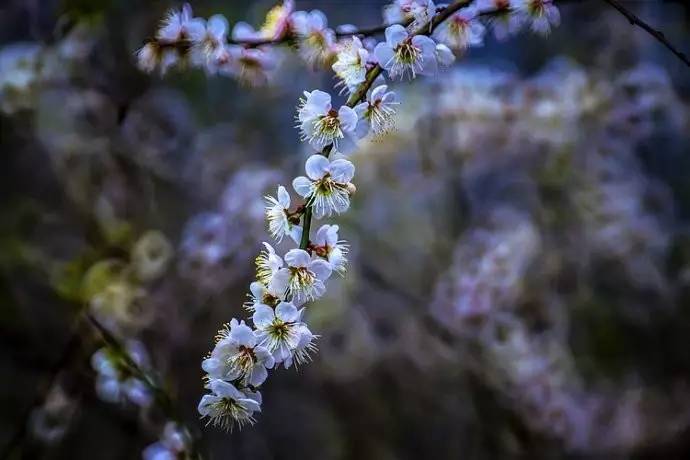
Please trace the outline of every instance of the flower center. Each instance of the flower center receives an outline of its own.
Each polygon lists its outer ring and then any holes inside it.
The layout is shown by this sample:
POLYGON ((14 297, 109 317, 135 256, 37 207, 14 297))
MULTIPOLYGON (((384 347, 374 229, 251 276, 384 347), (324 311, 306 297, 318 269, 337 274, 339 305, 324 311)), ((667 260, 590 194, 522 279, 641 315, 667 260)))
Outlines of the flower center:
POLYGON ((288 323, 282 321, 282 320, 277 319, 269 326, 268 330, 270 334, 276 342, 285 340, 289 337, 290 333, 290 328, 288 323))
POLYGON ((410 66, 414 64, 420 59, 421 53, 419 49, 412 44, 410 39, 409 39, 401 43, 400 43, 396 49, 396 53, 398 60, 401 64, 410 66))
POLYGON ((240 346, 237 354, 230 358, 229 363, 232 367, 239 370, 245 374, 249 372, 253 367, 256 361, 256 356, 252 348, 240 346))
POLYGON ((302 289, 307 286, 310 286, 314 283, 315 277, 314 273, 309 270, 305 267, 290 267, 291 276, 290 279, 290 284, 293 291, 302 289))

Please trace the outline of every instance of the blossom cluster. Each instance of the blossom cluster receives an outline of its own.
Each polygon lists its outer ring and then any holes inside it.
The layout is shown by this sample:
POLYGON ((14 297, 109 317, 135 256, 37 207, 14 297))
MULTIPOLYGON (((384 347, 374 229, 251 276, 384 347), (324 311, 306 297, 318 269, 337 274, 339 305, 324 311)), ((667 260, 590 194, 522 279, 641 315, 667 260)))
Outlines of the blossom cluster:
POLYGON ((180 10, 171 10, 163 20, 154 38, 146 43, 137 53, 138 66, 148 73, 157 70, 163 75, 173 67, 189 67, 200 68, 210 75, 218 74, 233 77, 248 85, 262 85, 268 83, 280 63, 281 56, 274 44, 296 44, 299 55, 310 68, 332 68, 345 88, 351 91, 365 80, 366 72, 377 64, 389 71, 393 78, 398 77, 433 74, 439 65, 449 65, 455 59, 452 50, 460 53, 470 47, 482 46, 487 25, 493 28, 496 37, 501 40, 513 35, 527 25, 535 32, 545 35, 560 22, 560 14, 552 0, 494 0, 458 1, 450 5, 436 5, 430 0, 397 0, 383 8, 383 17, 387 25, 385 42, 380 43, 349 24, 330 29, 326 15, 319 10, 295 11, 293 0, 286 0, 270 10, 263 25, 258 30, 243 21, 231 27, 224 15, 216 14, 207 19, 195 17, 188 3, 180 10), (425 26, 431 31, 436 14, 451 6, 456 11, 438 26, 432 38, 422 35, 411 36, 410 32, 425 26))
POLYGON ((480 19, 484 16, 495 18, 490 24, 497 30, 502 17, 509 18, 511 34, 529 21, 534 31, 545 32, 558 22, 558 11, 550 0, 498 1, 458 1, 450 5, 437 6, 431 1, 398 0, 384 8, 385 40, 379 43, 350 26, 339 27, 337 32, 329 28, 326 16, 320 11, 293 11, 293 2, 286 0, 268 13, 266 24, 258 31, 246 23, 236 23, 228 40, 228 21, 218 14, 206 20, 193 17, 190 5, 168 14, 154 40, 147 43, 138 53, 139 66, 148 72, 157 69, 164 73, 172 66, 188 64, 202 68, 209 74, 233 75, 246 83, 259 84, 267 82, 267 73, 277 65, 272 45, 285 42, 296 43, 301 58, 311 67, 331 67, 339 80, 336 86, 349 95, 347 102, 339 106, 334 103, 332 95, 319 89, 305 92, 297 107, 296 119, 301 138, 315 151, 305 162, 305 174, 292 180, 292 189, 302 199, 296 204, 285 186, 279 185, 274 196, 267 196, 265 213, 270 234, 277 242, 290 241, 297 246, 283 253, 267 241, 256 261, 256 278, 250 285, 250 299, 244 306, 252 314, 250 323, 233 318, 217 335, 215 347, 202 363, 208 393, 201 398, 198 412, 212 424, 226 428, 253 423, 262 403, 260 388, 272 368, 297 366, 308 362, 316 348, 316 337, 305 321, 306 304, 323 296, 333 272, 345 274, 348 245, 340 239, 338 225, 324 224, 311 236, 311 219, 323 219, 346 212, 356 188, 352 182, 356 169, 348 157, 366 135, 382 135, 391 129, 398 101, 386 80, 413 79, 421 75, 434 75, 441 68, 451 65, 458 54, 471 46, 481 46, 486 26, 480 19))

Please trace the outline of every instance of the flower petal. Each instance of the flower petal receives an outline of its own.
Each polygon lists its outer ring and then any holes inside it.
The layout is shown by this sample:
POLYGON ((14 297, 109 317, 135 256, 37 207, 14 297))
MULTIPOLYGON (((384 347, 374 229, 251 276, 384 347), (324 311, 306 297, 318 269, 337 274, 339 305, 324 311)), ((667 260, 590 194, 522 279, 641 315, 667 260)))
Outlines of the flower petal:
POLYGON ((328 279, 331 275, 332 271, 331 265, 323 259, 318 259, 311 262, 309 266, 309 270, 313 272, 319 280, 324 281, 328 279))
POLYGON ((324 156, 319 154, 315 154, 310 156, 307 160, 305 164, 305 170, 308 177, 313 180, 317 180, 322 178, 329 170, 329 163, 328 159, 324 156))
POLYGON ((380 43, 376 45, 374 50, 374 54, 379 65, 388 71, 394 63, 394 52, 393 48, 389 45, 385 43, 380 43))
POLYGON ((286 253, 284 259, 287 264, 292 267, 307 267, 310 262, 310 255, 305 250, 299 249, 292 249, 286 253))
POLYGON ((385 30, 385 34, 386 42, 390 47, 394 48, 397 46, 409 36, 408 32, 402 25, 398 24, 394 24, 389 27, 385 30))
POLYGON ((303 197, 307 197, 311 193, 312 181, 306 177, 300 176, 293 180, 292 185, 296 193, 303 197))
POLYGON ((330 163, 330 172, 332 177, 336 182, 343 183, 347 183, 351 181, 353 177, 355 172, 355 168, 352 162, 345 159, 338 159, 330 163))
POLYGON ((291 200, 290 197, 289 193, 287 191, 284 186, 280 185, 278 188, 277 193, 277 198, 279 203, 282 207, 286 209, 290 207, 291 200))
POLYGON ((272 308, 266 305, 261 304, 256 306, 252 319, 256 327, 260 328, 264 328, 270 325, 275 318, 275 314, 272 308))
POLYGON ((338 116, 341 126, 344 131, 350 132, 354 130, 357 124, 358 116, 356 112, 351 108, 347 106, 342 106, 338 112, 338 116))
POLYGON ((292 303, 286 302, 281 302, 276 308, 275 315, 280 319, 285 322, 294 322, 299 318, 299 314, 297 309, 292 303))

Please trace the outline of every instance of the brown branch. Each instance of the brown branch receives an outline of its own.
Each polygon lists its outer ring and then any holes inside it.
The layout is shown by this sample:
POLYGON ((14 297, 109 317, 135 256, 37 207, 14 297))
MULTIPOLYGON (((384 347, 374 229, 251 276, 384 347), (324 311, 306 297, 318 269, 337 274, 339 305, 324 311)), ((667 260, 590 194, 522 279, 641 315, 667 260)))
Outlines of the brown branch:
POLYGON ((640 27, 662 44, 684 63, 690 67, 690 60, 684 53, 680 51, 667 40, 664 33, 650 26, 629 10, 624 7, 616 0, 602 0, 619 12, 629 21, 631 25, 640 27))

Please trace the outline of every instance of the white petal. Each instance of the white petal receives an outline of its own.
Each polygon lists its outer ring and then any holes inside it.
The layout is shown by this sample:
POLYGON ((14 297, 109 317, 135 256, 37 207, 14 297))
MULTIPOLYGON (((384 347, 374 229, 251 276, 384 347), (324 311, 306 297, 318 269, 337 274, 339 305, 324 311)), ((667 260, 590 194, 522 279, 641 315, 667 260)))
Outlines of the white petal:
POLYGON ((328 159, 324 156, 319 154, 314 154, 308 158, 305 164, 305 168, 307 176, 313 180, 317 180, 322 178, 328 171, 329 163, 328 159))
POLYGON ((254 386, 258 386, 262 384, 266 379, 268 377, 268 373, 266 369, 263 365, 255 365, 252 370, 250 382, 249 383, 254 386))
POLYGON ((391 67, 394 61, 394 52, 393 48, 389 45, 385 43, 379 43, 375 48, 374 53, 375 57, 380 66, 387 70, 391 67))
POLYGON ((256 327, 260 328, 264 328, 270 325, 275 318, 275 314, 272 308, 268 306, 264 305, 257 305, 253 314, 252 319, 256 327))
POLYGON ((314 244, 319 245, 317 246, 322 246, 326 245, 327 242, 328 232, 331 226, 326 224, 327 225, 322 225, 317 231, 314 240, 314 244))
POLYGON ((383 84, 385 85, 380 85, 373 89, 371 93, 370 98, 371 101, 375 101, 384 98, 382 97, 386 94, 387 86, 387 85, 383 84))
POLYGON ((320 90, 313 90, 307 98, 305 105, 305 109, 311 112, 322 115, 327 113, 331 108, 331 98, 330 94, 320 90))
POLYGON ((358 118, 357 113, 351 108, 347 106, 342 106, 338 112, 338 117, 341 123, 341 126, 344 131, 353 131, 356 126, 358 118))
POLYGON ((331 175, 336 182, 343 183, 347 183, 351 181, 353 177, 355 172, 355 168, 352 162, 342 158, 333 161, 330 165, 330 171, 331 175))
POLYGON ((254 297, 260 301, 266 291, 266 287, 263 283, 256 281, 255 281, 250 284, 250 291, 254 297))
POLYGON ((328 22, 326 15, 322 11, 318 10, 312 10, 309 14, 308 22, 309 20, 309 26, 315 30, 322 30, 327 27, 328 22))
POLYGON ((290 277, 290 272, 288 268, 283 268, 274 273, 271 279, 269 288, 272 293, 276 294, 281 297, 284 295, 287 290, 290 277))
POLYGON ((230 336, 231 340, 237 340, 238 344, 250 347, 252 347, 255 345, 256 341, 255 337, 251 328, 244 324, 241 324, 231 329, 230 336))
POLYGON ((287 264, 292 267, 307 267, 310 261, 310 257, 309 253, 304 250, 300 249, 292 249, 286 253, 284 259, 287 264))
POLYGON ((408 32, 402 25, 398 24, 394 24, 386 29, 385 32, 386 43, 391 47, 394 48, 397 46, 409 36, 408 32))
POLYGON ((296 193, 303 197, 307 197, 311 191, 312 181, 306 177, 300 176, 293 180, 292 185, 296 193))
POLYGON ((227 382, 217 379, 215 379, 210 381, 210 387, 214 394, 221 397, 225 397, 237 400, 238 399, 243 398, 244 395, 233 385, 227 382))
POLYGON ((319 280, 324 281, 328 279, 331 275, 332 271, 331 265, 326 261, 321 259, 316 260, 312 261, 308 269, 313 272, 319 280))
POLYGON ((228 28, 228 21, 222 14, 217 14, 210 17, 207 23, 207 31, 214 37, 219 40, 223 39, 227 32, 228 28))
POLYGON ((451 50, 447 46, 443 44, 437 44, 436 47, 436 54, 438 62, 441 66, 446 67, 450 66, 455 60, 455 56, 451 50))
POLYGON ((277 196, 278 201, 281 206, 286 209, 290 207, 291 199, 290 201, 290 196, 285 187, 281 185, 281 186, 278 187, 277 196))
POLYGON ((253 26, 245 22, 237 22, 233 28, 232 33, 232 38, 238 41, 251 40, 256 38, 257 33, 253 26))
POLYGON ((294 322, 299 318, 299 314, 297 309, 292 303, 286 302, 281 302, 276 308, 275 315, 280 319, 285 322, 294 322))

